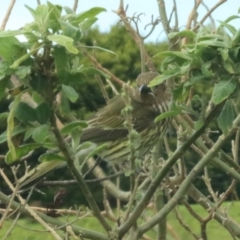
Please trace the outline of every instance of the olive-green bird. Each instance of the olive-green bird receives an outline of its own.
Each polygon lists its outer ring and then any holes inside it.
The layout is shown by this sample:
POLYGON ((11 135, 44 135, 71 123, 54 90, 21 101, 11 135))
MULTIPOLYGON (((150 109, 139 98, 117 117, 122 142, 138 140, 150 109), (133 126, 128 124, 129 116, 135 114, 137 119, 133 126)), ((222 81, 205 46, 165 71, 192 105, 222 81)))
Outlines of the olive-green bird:
MULTIPOLYGON (((132 110, 131 114, 133 127, 140 135, 140 141, 135 150, 137 151, 140 158, 142 158, 157 142, 165 134, 170 122, 169 118, 164 119, 156 123, 153 120, 162 113, 168 111, 169 104, 172 96, 171 91, 164 82, 152 88, 148 87, 148 84, 159 74, 155 72, 149 72, 147 73, 141 73, 136 80, 137 87, 129 89, 129 94, 131 101, 132 110)), ((101 144, 106 143, 108 147, 98 155, 105 161, 115 163, 127 160, 130 152, 128 137, 128 130, 124 126, 125 118, 122 114, 122 111, 125 107, 125 101, 123 95, 118 95, 111 99, 104 108, 98 111, 92 119, 88 121, 89 126, 84 130, 81 136, 80 143, 88 141, 95 143, 89 151, 101 144)), ((28 177, 20 180, 22 186, 26 185, 44 175, 55 168, 56 168, 67 163, 55 161, 50 162, 44 162, 39 165, 28 173, 28 177)))

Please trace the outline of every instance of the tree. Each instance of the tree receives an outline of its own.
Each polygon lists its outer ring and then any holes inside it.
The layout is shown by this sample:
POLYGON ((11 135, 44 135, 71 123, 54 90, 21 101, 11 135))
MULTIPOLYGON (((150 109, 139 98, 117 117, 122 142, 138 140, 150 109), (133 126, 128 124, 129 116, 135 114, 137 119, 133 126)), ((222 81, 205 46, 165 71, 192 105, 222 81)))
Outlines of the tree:
MULTIPOLYGON (((11 209, 22 207, 16 218, 23 212, 29 214, 40 223, 57 239, 62 238, 47 222, 61 227, 64 223, 30 207, 19 191, 26 179, 34 174, 38 177, 45 172, 44 166, 55 166, 66 163, 87 201, 91 211, 105 232, 101 233, 88 229, 80 228, 71 223, 71 229, 65 229, 71 236, 78 235, 85 239, 147 239, 150 230, 157 226, 157 239, 166 240, 166 217, 180 203, 186 206, 201 227, 200 235, 193 233, 180 218, 181 225, 188 230, 190 237, 207 239, 206 225, 214 218, 234 237, 240 237, 240 225, 221 210, 221 205, 234 190, 236 182, 240 180, 238 160, 239 128, 240 117, 238 100, 239 74, 239 31, 230 24, 231 20, 240 18, 232 15, 216 29, 211 26, 203 27, 205 19, 224 1, 220 1, 202 20, 197 21, 196 16, 200 1, 194 7, 185 30, 179 32, 177 24, 177 7, 173 9, 177 25, 171 27, 164 6, 164 1, 158 1, 161 20, 169 42, 169 50, 157 54, 163 59, 160 69, 156 69, 153 61, 145 47, 144 42, 138 31, 138 23, 135 17, 127 18, 122 1, 116 12, 138 48, 141 59, 141 71, 158 71, 162 73, 150 82, 150 88, 165 82, 173 89, 173 103, 170 110, 157 117, 154 121, 163 121, 170 117, 177 136, 176 142, 166 137, 154 147, 151 155, 141 162, 141 172, 134 166, 139 162, 132 157, 130 170, 124 174, 130 178, 130 191, 123 191, 120 187, 119 181, 115 184, 111 177, 117 178, 123 173, 121 168, 114 166, 111 170, 114 174, 106 174, 92 157, 104 150, 102 146, 88 153, 88 157, 77 165, 75 161, 80 151, 88 149, 89 143, 78 145, 82 130, 87 126, 86 122, 77 119, 70 109, 70 103, 75 103, 79 97, 76 89, 86 88, 88 92, 93 89, 86 79, 92 78, 96 75, 104 97, 108 99, 102 79, 109 79, 108 84, 114 90, 113 83, 126 89, 124 82, 107 69, 111 65, 103 66, 98 60, 96 52, 101 46, 87 46, 83 44, 82 37, 96 20, 96 16, 105 9, 93 8, 83 13, 77 14, 69 8, 51 4, 39 5, 35 10, 28 7, 35 21, 18 31, 0 31, 0 55, 2 59, 0 63, 0 98, 11 95, 11 103, 8 112, 1 113, 0 117, 6 119, 7 129, 1 136, 1 142, 7 141, 8 150, 4 157, 6 164, 15 165, 29 158, 36 150, 45 149, 40 153, 41 169, 29 171, 27 167, 24 175, 19 180, 17 167, 12 168, 16 183, 9 181, 10 177, 0 168, 1 176, 12 192, 12 199, 0 191, 0 199, 7 207, 2 217, 1 224, 11 209), (222 194, 215 193, 209 174, 209 166, 222 171, 231 178, 231 183, 222 194), (91 171, 104 188, 103 201, 105 212, 101 212, 84 177, 91 171), (193 199, 209 212, 209 216, 204 219, 192 211, 185 195, 193 199), (117 216, 113 213, 106 193, 113 196, 116 200, 119 211, 123 211, 123 217, 117 216), (195 179, 203 174, 202 179, 211 198, 207 198, 195 185, 195 179), (154 216, 140 223, 139 220, 149 203, 153 204, 154 216), (192 166, 186 165, 184 157, 193 151, 199 155, 199 160, 192 159, 192 166), (27 39, 27 43, 21 43, 15 36, 24 35, 27 39), (93 66, 83 66, 84 58, 89 59, 93 66), (117 224, 116 228, 107 222, 106 217, 117 224), (121 208, 121 201, 129 201, 125 208, 121 208), (227 147, 226 145, 232 146, 232 154, 227 147), (213 135, 217 129, 221 132, 213 135), (89 48, 95 52, 90 53, 89 48), (160 148, 164 145, 165 149, 160 148)), ((59 211, 54 209, 59 207, 66 193, 66 189, 60 188, 55 195, 52 210, 46 213, 54 217, 59 211)), ((127 125, 129 132, 129 143, 133 144, 131 120, 127 125)), ((126 118, 131 119, 131 108, 127 105, 126 118)), ((122 66, 116 72, 128 71, 126 66, 122 66)), ((159 20, 152 21, 152 31, 159 20)), ((46 185, 59 184, 59 182, 45 182, 46 185)), ((101 48, 107 53, 111 50, 101 48)), ((135 63, 130 63, 132 69, 135 63)), ((29 193, 29 199, 34 188, 29 193)))

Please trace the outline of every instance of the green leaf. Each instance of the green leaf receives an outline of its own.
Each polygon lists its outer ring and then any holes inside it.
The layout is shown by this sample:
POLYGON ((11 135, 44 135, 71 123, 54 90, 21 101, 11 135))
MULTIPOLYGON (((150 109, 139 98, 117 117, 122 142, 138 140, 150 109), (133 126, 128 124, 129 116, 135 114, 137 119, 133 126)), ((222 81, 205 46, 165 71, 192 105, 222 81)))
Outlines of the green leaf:
POLYGON ((217 122, 219 127, 222 131, 225 135, 226 134, 230 127, 231 127, 235 117, 235 112, 234 107, 231 101, 227 101, 224 106, 219 116, 218 115, 217 122))
POLYGON ((44 45, 40 45, 36 48, 32 49, 27 53, 23 55, 15 61, 13 63, 10 67, 10 68, 15 69, 26 60, 28 59, 37 52, 38 52, 38 50, 44 45))
POLYGON ((0 81, 6 77, 8 74, 8 79, 12 73, 12 71, 9 67, 9 63, 3 60, 1 61, 0 62, 0 81))
POLYGON ((26 50, 21 47, 20 44, 19 40, 15 37, 11 36, 13 37, 0 38, 0 54, 1 58, 5 60, 10 63, 11 63, 16 59, 21 56, 25 53, 26 53, 26 50))
POLYGON ((230 80, 228 81, 223 81, 219 82, 216 86, 215 84, 212 95, 212 100, 214 104, 218 104, 222 102, 223 100, 227 99, 236 88, 236 82, 230 80))
POLYGON ((16 30, 12 31, 0 31, 0 38, 3 38, 10 37, 23 34, 23 31, 19 30, 16 30))
POLYGON ((23 141, 25 141, 29 139, 32 135, 32 134, 35 129, 36 128, 32 128, 28 129, 25 133, 23 141))
POLYGON ((5 78, 0 80, 0 100, 6 95, 6 91, 5 93, 8 84, 10 80, 10 76, 9 76, 5 77, 5 78))
POLYGON ((201 65, 201 69, 204 76, 201 76, 202 78, 203 79, 207 77, 210 77, 214 75, 214 74, 211 68, 212 64, 212 61, 208 61, 206 62, 201 65))
POLYGON ((84 121, 73 121, 75 122, 71 122, 66 125, 61 129, 61 133, 64 134, 69 134, 74 130, 77 128, 78 129, 86 128, 89 125, 84 121))
POLYGON ((44 143, 44 142, 46 138, 49 134, 49 126, 45 124, 43 125, 42 125, 34 129, 32 136, 35 142, 40 143, 44 143))
POLYGON ((74 88, 73 87, 62 84, 62 88, 63 92, 68 99, 72 102, 74 103, 78 99, 78 95, 74 88))
POLYGON ((82 68, 84 69, 80 72, 85 73, 89 76, 94 75, 100 75, 106 78, 106 79, 110 78, 110 76, 98 69, 93 67, 89 67, 87 68, 82 68))
POLYGON ((165 112, 161 114, 157 117, 154 119, 155 124, 156 123, 164 119, 175 116, 181 113, 179 112, 181 111, 167 111, 169 112, 165 112))
POLYGON ((228 48, 230 47, 226 42, 218 41, 215 39, 211 40, 204 40, 197 43, 198 46, 210 46, 219 47, 228 48))
POLYGON ((61 26, 61 28, 63 32, 62 34, 65 36, 67 36, 75 40, 76 41, 78 41, 79 40, 81 36, 81 32, 80 32, 79 28, 78 28, 67 22, 66 21, 58 20, 61 26))
POLYGON ((95 18, 90 18, 85 20, 79 24, 79 29, 80 27, 81 32, 83 32, 87 30, 89 30, 89 28, 99 19, 97 18, 93 17, 95 18))
POLYGON ((36 11, 27 5, 24 6, 29 10, 35 20, 36 17, 36 11))
MULTIPOLYGON (((25 127, 21 126, 16 126, 11 133, 11 137, 13 137, 17 135, 26 131, 25 127)), ((3 132, 0 136, 0 144, 6 142, 7 140, 7 131, 3 132)))
POLYGON ((181 52, 168 51, 164 51, 164 52, 157 53, 154 57, 159 56, 163 56, 167 57, 165 56, 176 57, 181 58, 187 60, 192 60, 192 56, 191 58, 187 53, 181 52))
POLYGON ((49 19, 49 27, 55 32, 56 32, 60 29, 60 25, 58 21, 61 17, 62 7, 58 5, 53 5, 52 3, 48 2, 47 1, 47 6, 48 4, 50 14, 49 19))
POLYGON ((21 99, 22 94, 18 94, 20 95, 16 96, 12 103, 11 103, 9 108, 10 110, 7 121, 7 132, 6 134, 8 147, 10 152, 11 152, 11 156, 14 160, 16 157, 16 151, 15 146, 12 140, 13 133, 15 125, 15 118, 14 120, 16 110, 21 99))
POLYGON ((14 158, 13 153, 12 155, 11 151, 8 151, 8 153, 6 155, 5 161, 7 164, 11 164, 15 162, 15 161, 20 159, 28 154, 32 151, 40 147, 41 147, 41 145, 36 143, 31 143, 29 144, 23 145, 16 149, 16 154, 14 158))
POLYGON ((197 131, 198 130, 203 126, 204 122, 202 118, 201 118, 195 122, 194 125, 194 129, 197 131))
POLYGON ((31 67, 29 66, 20 66, 16 69, 15 73, 20 79, 24 79, 29 73, 30 75, 31 69, 31 67))
POLYGON ((55 46, 54 47, 53 55, 54 57, 54 62, 57 70, 57 74, 61 82, 65 82, 66 79, 69 79, 69 71, 70 69, 69 64, 69 60, 68 55, 66 49, 62 46, 57 45, 55 46))
POLYGON ((234 65, 233 61, 229 58, 228 59, 222 62, 224 69, 230 73, 230 74, 234 74, 235 73, 234 66, 234 65))
POLYGON ((46 154, 42 154, 39 158, 39 161, 42 162, 57 161, 66 161, 64 157, 55 153, 44 153, 46 154))
POLYGON ((72 24, 77 25, 84 21, 85 19, 92 18, 96 16, 102 12, 106 11, 106 9, 104 8, 99 7, 95 7, 93 8, 92 8, 87 11, 81 13, 76 16, 72 22, 72 24))
POLYGON ((33 122, 37 120, 36 110, 34 109, 30 106, 24 102, 20 102, 16 110, 15 116, 22 122, 25 123, 29 122, 33 122))
POLYGON ((196 37, 196 33, 190 30, 184 30, 180 32, 172 32, 168 34, 169 38, 171 39, 177 37, 183 37, 194 38, 196 37))
POLYGON ((239 45, 240 39, 240 30, 238 30, 234 36, 232 41, 232 45, 233 47, 237 45, 239 45))
POLYGON ((71 8, 67 6, 63 6, 63 8, 67 14, 74 14, 74 12, 71 8))
POLYGON ((159 75, 152 80, 149 84, 148 86, 151 87, 158 85, 162 83, 166 80, 172 77, 179 75, 181 72, 182 74, 182 69, 180 67, 176 67, 173 69, 171 69, 164 72, 164 74, 160 75, 159 75))
POLYGON ((46 38, 48 38, 48 40, 55 42, 60 45, 64 46, 68 51, 74 54, 77 54, 78 53, 78 49, 73 45, 73 41, 75 41, 71 38, 63 35, 50 35, 46 38))
POLYGON ((4 113, 0 113, 0 121, 6 120, 9 114, 8 112, 2 112, 4 113))
POLYGON ((49 105, 48 104, 43 102, 44 103, 42 103, 35 109, 36 111, 37 117, 37 121, 41 124, 45 124, 49 119, 51 114, 51 110, 49 105))

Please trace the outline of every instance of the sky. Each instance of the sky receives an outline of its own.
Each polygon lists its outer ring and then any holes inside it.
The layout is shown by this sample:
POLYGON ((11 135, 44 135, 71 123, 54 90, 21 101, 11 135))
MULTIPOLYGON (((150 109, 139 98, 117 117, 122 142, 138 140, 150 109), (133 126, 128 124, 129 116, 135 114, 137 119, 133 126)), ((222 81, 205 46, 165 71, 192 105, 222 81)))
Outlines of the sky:
MULTIPOLYGON (((77 13, 85 11, 96 6, 105 8, 108 11, 99 14, 97 24, 102 32, 108 32, 111 26, 117 24, 119 17, 111 10, 117 10, 119 5, 119 0, 79 0, 79 3, 77 13)), ((143 36, 150 30, 149 26, 145 32, 144 28, 151 20, 152 14, 155 20, 159 14, 158 9, 157 0, 124 0, 125 7, 128 3, 128 8, 127 15, 131 16, 134 14, 145 13, 141 17, 140 31, 143 36)), ((30 13, 24 5, 27 5, 35 9, 37 5, 37 0, 16 0, 11 16, 6 26, 6 30, 15 30, 20 28, 33 20, 33 19, 30 13)), ((212 15, 215 20, 222 21, 231 15, 238 14, 238 10, 240 7, 240 0, 229 0, 220 6, 212 15)), ((179 26, 182 30, 186 24, 188 16, 194 5, 194 0, 176 0, 177 4, 179 20, 179 26)), ((158 42, 163 40, 166 38, 160 23, 155 29, 155 30, 147 40, 149 41, 158 42)), ((0 21, 2 22, 11 0, 1 1, 0 16, 1 16, 0 21)), ((51 3, 71 7, 71 9, 75 0, 50 0, 51 3)), ((172 8, 172 0, 165 0, 165 3, 168 16, 171 14, 172 8)), ((199 9, 199 20, 206 14, 206 10, 202 5, 199 9)), ((215 5, 219 0, 213 0, 204 2, 208 4, 209 9, 210 8, 215 5)), ((235 21, 234 24, 237 28, 240 24, 235 21)), ((41 0, 42 5, 47 1, 41 0)))

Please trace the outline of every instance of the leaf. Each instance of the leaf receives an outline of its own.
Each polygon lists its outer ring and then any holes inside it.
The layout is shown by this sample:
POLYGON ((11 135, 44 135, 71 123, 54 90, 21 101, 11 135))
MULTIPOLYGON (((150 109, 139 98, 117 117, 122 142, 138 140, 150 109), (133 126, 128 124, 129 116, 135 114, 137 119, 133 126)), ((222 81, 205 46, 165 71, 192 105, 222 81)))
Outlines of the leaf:
MULTIPOLYGON (((201 65, 202 74, 203 72, 204 77, 203 79, 207 77, 210 77, 214 75, 214 74, 211 68, 212 64, 212 61, 208 61, 204 63, 201 65)), ((203 77, 202 75, 201 77, 203 77)))
POLYGON ((0 121, 5 120, 6 120, 9 114, 8 112, 2 112, 4 113, 0 113, 0 121))
POLYGON ((66 161, 64 157, 55 153, 44 153, 46 154, 42 154, 39 158, 39 161, 42 162, 57 161, 66 161))
POLYGON ((21 48, 19 40, 16 37, 12 36, 10 37, 0 38, 0 54, 1 58, 2 58, 8 62, 11 63, 16 59, 21 56, 25 53, 26 53, 26 51, 22 46, 21 48))
POLYGON ((9 152, 6 154, 5 162, 8 164, 11 164, 17 160, 21 159, 23 157, 28 154, 32 151, 40 147, 41 147, 41 145, 36 143, 31 143, 29 144, 23 145, 16 149, 16 154, 14 158, 13 153, 12 155, 11 151, 7 151, 9 152))
POLYGON ((101 46, 85 46, 87 45, 81 47, 87 48, 101 50, 108 53, 115 55, 117 58, 118 55, 114 52, 108 49, 100 47, 101 46))
POLYGON ((89 68, 85 68, 80 72, 85 73, 89 76, 90 74, 90 76, 93 75, 101 75, 107 79, 109 79, 107 78, 111 77, 102 71, 96 68, 92 67, 87 67, 89 68))
POLYGON ((150 87, 152 87, 160 84, 166 80, 172 77, 179 75, 181 72, 182 74, 182 69, 180 67, 176 67, 173 69, 171 69, 164 72, 164 74, 160 75, 159 75, 152 80, 148 85, 150 87))
POLYGON ((203 126, 204 122, 202 118, 201 118, 195 122, 194 125, 194 129, 197 131, 198 130, 203 126))
POLYGON ((95 17, 93 18, 91 18, 87 19, 79 24, 79 29, 80 27, 81 32, 83 32, 87 30, 89 30, 89 28, 99 19, 95 17))
POLYGON ((26 60, 29 58, 39 50, 43 45, 40 45, 39 47, 32 49, 27 53, 23 55, 15 61, 13 63, 10 67, 10 68, 15 69, 26 60))
POLYGON ((23 141, 25 141, 29 139, 32 135, 32 134, 35 129, 36 128, 32 128, 28 129, 25 133, 23 141))
POLYGON ((227 101, 224 106, 219 116, 218 115, 217 122, 219 127, 222 131, 225 135, 226 134, 230 127, 231 127, 235 117, 235 112, 234 107, 231 101, 227 101))
MULTIPOLYGON (((11 137, 13 137, 17 135, 26 131, 25 127, 19 125, 19 126, 14 127, 14 128, 11 134, 11 137)), ((0 144, 6 142, 7 140, 7 131, 3 132, 0 136, 0 144)))
POLYGON ((192 60, 192 56, 191 58, 187 53, 181 52, 168 51, 164 51, 164 52, 157 53, 157 54, 153 56, 155 57, 160 55, 161 56, 169 56, 181 58, 187 60, 192 60))
POLYGON ((34 109, 30 106, 24 102, 20 102, 16 110, 15 116, 22 122, 25 123, 29 122, 33 122, 37 120, 36 110, 34 109))
POLYGON ((231 95, 231 94, 236 88, 236 82, 230 80, 228 81, 223 81, 219 82, 216 86, 215 84, 212 95, 212 100, 214 104, 218 104, 220 103, 231 95))
POLYGON ((55 46, 54 47, 53 55, 54 57, 54 62, 57 70, 57 74, 61 82, 65 82, 66 78, 67 80, 69 76, 69 71, 70 69, 69 64, 69 60, 68 55, 66 49, 62 46, 57 45, 55 46))
POLYGON ((5 92, 8 84, 10 80, 10 76, 6 76, 6 77, 3 78, 5 79, 1 79, 0 82, 0 102, 1 100, 5 95, 6 93, 5 92))
POLYGON ((86 128, 88 126, 86 122, 84 121, 75 121, 70 123, 69 123, 62 128, 61 131, 62 134, 69 134, 74 130, 77 128, 78 129, 86 128))
POLYGON ((181 113, 179 112, 181 111, 167 111, 169 112, 165 112, 161 114, 157 117, 154 119, 155 124, 156 123, 164 119, 175 116, 181 113))
POLYGON ((78 53, 78 49, 73 45, 73 39, 69 37, 62 35, 50 35, 46 38, 48 38, 48 40, 55 42, 60 45, 64 46, 68 51, 74 54, 77 54, 78 53))
POLYGON ((93 8, 92 8, 87 11, 81 13, 76 16, 72 22, 72 24, 77 25, 84 21, 85 19, 92 18, 96 16, 102 12, 106 11, 106 9, 104 8, 99 7, 95 7, 93 8))
POLYGON ((78 99, 78 95, 74 88, 73 87, 62 84, 62 88, 63 92, 68 99, 72 102, 74 103, 78 99))
POLYGON ((12 31, 0 31, 0 38, 4 38, 14 36, 23 34, 23 31, 21 30, 16 30, 12 31))
POLYGON ((67 22, 66 21, 58 20, 61 26, 61 28, 63 32, 62 34, 65 36, 67 36, 75 40, 76 41, 78 41, 79 40, 81 36, 81 32, 80 32, 79 28, 78 28, 67 22))
POLYGON ((29 66, 19 66, 16 70, 15 72, 17 76, 21 79, 24 79, 31 71, 31 67, 29 66))
POLYGON ((35 142, 40 143, 42 144, 42 142, 43 144, 46 138, 49 134, 49 126, 45 124, 43 125, 42 125, 34 129, 32 136, 35 142))
POLYGON ((15 124, 14 119, 16 110, 21 99, 22 94, 19 94, 10 105, 9 110, 10 108, 10 110, 7 121, 7 132, 6 134, 8 147, 10 152, 11 152, 11 156, 14 160, 16 157, 16 150, 14 144, 12 140, 13 133, 15 124))
POLYGON ((212 40, 204 40, 197 43, 198 46, 210 46, 219 47, 228 48, 230 47, 226 42, 218 41, 214 39, 212 40))
POLYGON ((36 110, 37 117, 37 121, 41 124, 45 124, 49 119, 51 114, 51 110, 49 105, 46 103, 45 102, 41 103, 35 110, 36 110))
POLYGON ((58 21, 61 17, 62 7, 58 5, 53 5, 52 3, 48 2, 47 1, 47 6, 48 4, 50 14, 49 19, 49 27, 55 32, 56 32, 60 29, 60 25, 58 21))
POLYGON ((196 37, 196 33, 190 30, 184 30, 180 32, 172 32, 168 34, 169 38, 171 39, 177 37, 183 37, 194 38, 196 37))

